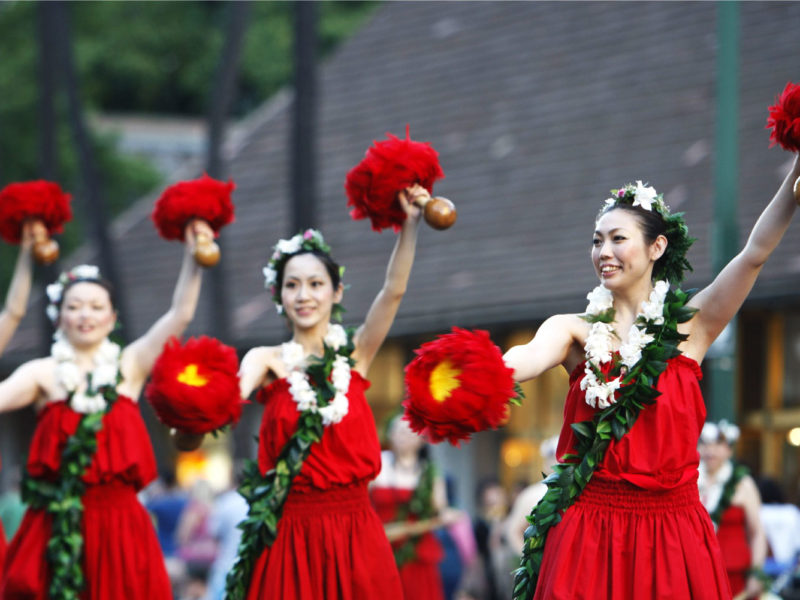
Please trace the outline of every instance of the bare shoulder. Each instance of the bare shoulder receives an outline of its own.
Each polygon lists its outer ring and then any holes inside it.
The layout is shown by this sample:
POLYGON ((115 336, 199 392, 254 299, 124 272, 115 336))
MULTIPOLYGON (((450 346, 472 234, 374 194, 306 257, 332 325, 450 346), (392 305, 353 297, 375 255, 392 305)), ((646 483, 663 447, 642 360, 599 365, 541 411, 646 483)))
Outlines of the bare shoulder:
POLYGON ((260 373, 265 383, 270 379, 277 377, 281 377, 285 375, 285 368, 281 355, 281 346, 259 346, 251 349, 246 353, 242 359, 240 367, 240 372, 256 373, 260 373))

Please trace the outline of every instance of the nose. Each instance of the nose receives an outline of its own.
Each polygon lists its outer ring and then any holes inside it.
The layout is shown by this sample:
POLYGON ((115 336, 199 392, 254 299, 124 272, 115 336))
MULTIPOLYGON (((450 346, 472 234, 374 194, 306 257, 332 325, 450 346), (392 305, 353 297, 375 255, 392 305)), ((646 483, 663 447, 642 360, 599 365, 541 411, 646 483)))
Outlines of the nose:
POLYGON ((308 296, 308 286, 304 283, 300 283, 297 288, 297 300, 305 300, 308 296))

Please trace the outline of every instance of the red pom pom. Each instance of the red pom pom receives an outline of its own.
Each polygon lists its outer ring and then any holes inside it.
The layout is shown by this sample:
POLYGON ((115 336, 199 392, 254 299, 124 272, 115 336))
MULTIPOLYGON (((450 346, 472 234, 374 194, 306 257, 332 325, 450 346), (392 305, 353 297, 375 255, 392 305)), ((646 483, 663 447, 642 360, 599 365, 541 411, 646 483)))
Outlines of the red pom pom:
POLYGON ((58 184, 41 180, 36 181, 12 183, 6 186, 0 193, 0 235, 6 242, 16 244, 20 243, 22 224, 27 219, 37 219, 43 222, 51 234, 63 232, 63 224, 72 219, 72 213, 70 203, 71 196, 63 191, 58 184))
POLYGON ((432 194, 433 182, 445 176, 438 161, 438 154, 429 144, 410 140, 407 128, 406 139, 402 140, 389 133, 387 135, 389 139, 384 141, 375 141, 367 151, 363 160, 347 173, 345 187, 348 198, 348 206, 353 207, 350 214, 353 219, 370 218, 372 230, 380 231, 391 226, 396 232, 402 225, 406 216, 396 196, 398 192, 411 185, 418 183, 432 194))
POLYGON ((235 188, 234 181, 222 182, 214 179, 204 174, 200 179, 178 182, 168 187, 156 202, 151 217, 161 237, 168 240, 184 239, 184 230, 187 223, 194 218, 206 220, 217 235, 222 227, 234 220, 234 210, 230 194, 235 188))
POLYGON ((788 82, 781 95, 776 100, 776 104, 769 107, 769 115, 766 127, 772 129, 770 136, 770 147, 778 144, 785 149, 794 152, 800 152, 800 85, 788 82))
POLYGON ((166 344, 155 364, 146 391, 146 397, 153 406, 158 417, 165 425, 193 434, 207 433, 239 420, 243 404, 240 394, 238 372, 238 360, 235 350, 210 337, 202 336, 198 338, 191 338, 182 346, 179 340, 173 337, 166 344))
POLYGON ((405 369, 406 398, 404 402, 405 416, 414 432, 427 435, 430 441, 436 443, 445 439, 456 446, 462 439, 468 439, 472 433, 499 426, 507 416, 509 400, 516 396, 512 369, 505 365, 500 349, 492 342, 487 332, 480 330, 471 331, 453 327, 453 331, 423 345, 416 352, 417 356, 405 369))

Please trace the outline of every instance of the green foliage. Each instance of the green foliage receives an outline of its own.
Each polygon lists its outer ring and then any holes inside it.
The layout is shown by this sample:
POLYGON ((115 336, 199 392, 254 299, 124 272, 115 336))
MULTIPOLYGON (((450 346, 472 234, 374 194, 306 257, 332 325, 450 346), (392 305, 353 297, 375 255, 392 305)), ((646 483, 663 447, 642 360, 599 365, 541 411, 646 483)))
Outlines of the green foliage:
MULTIPOLYGON (((197 1, 175 2, 81 2, 69 2, 76 65, 82 98, 86 110, 108 112, 164 113, 204 116, 225 35, 225 25, 230 3, 197 1)), ((0 184, 40 178, 39 155, 39 58, 37 20, 38 2, 0 2, 0 129, 0 184)), ((253 2, 241 58, 241 75, 233 114, 244 115, 290 81, 292 70, 292 2, 253 2)), ((161 176, 143 159, 123 156, 116 151, 113 136, 94 139, 96 155, 109 216, 113 216, 158 184, 161 176)), ((72 195, 75 220, 68 225, 60 240, 63 255, 76 247, 82 238, 81 221, 84 217, 75 144, 67 124, 65 99, 61 93, 55 100, 58 124, 56 134, 58 171, 55 179, 72 195)), ((362 23, 378 3, 374 2, 319 2, 318 23, 321 56, 327 55, 362 23)), ((7 289, 16 250, 0 244, 0 291, 7 289)))
MULTIPOLYGON (((642 409, 656 402, 660 392, 655 389, 659 376, 666 368, 667 360, 680 354, 677 346, 688 337, 678 332, 677 325, 691 319, 696 310, 686 305, 691 295, 678 289, 667 293, 664 303, 664 322, 661 326, 648 322, 646 332, 656 338, 642 350, 642 357, 623 378, 616 402, 596 413, 592 420, 573 423, 571 427, 577 439, 575 453, 564 456, 565 462, 556 465, 553 473, 544 480, 548 489, 541 501, 534 508, 527 519, 531 524, 525 532, 523 551, 520 567, 515 571, 513 596, 514 600, 532 598, 535 592, 544 552, 545 541, 550 528, 560 522, 562 515, 573 503, 588 483, 597 467, 601 462, 612 439, 619 440, 631 429, 642 409)), ((609 379, 622 375, 618 364, 609 375, 609 379)), ((609 316, 601 314, 589 318, 602 322, 609 316)))
MULTIPOLYGON (((435 465, 430 461, 425 461, 418 483, 408 503, 399 508, 395 517, 395 521, 421 520, 434 517, 437 513, 432 501, 436 472, 435 465)), ((416 558, 416 548, 423 535, 411 535, 398 546, 394 548, 394 555, 397 566, 401 567, 416 558)))

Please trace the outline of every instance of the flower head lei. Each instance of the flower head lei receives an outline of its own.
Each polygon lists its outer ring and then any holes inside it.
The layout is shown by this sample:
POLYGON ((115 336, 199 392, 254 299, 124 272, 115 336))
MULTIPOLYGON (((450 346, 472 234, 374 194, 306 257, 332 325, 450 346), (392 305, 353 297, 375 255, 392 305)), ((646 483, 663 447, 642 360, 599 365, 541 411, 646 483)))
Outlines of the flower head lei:
POLYGON ((653 280, 665 280, 676 285, 683 281, 686 271, 693 271, 692 267, 685 256, 695 239, 688 236, 688 228, 683 218, 683 213, 671 213, 669 206, 664 202, 663 194, 657 193, 653 187, 643 184, 641 180, 637 180, 635 184, 629 183, 619 189, 611 190, 612 197, 607 198, 601 211, 601 215, 617 206, 626 205, 659 214, 664 222, 664 234, 668 242, 667 247, 663 255, 656 263, 653 270, 653 280))
MULTIPOLYGON (((120 380, 118 363, 121 347, 106 337, 92 356, 93 368, 86 376, 87 386, 84 391, 77 391, 85 378, 76 362, 76 351, 59 328, 54 334, 51 355, 56 361, 55 375, 58 382, 68 393, 68 400, 74 411, 86 414, 104 411, 116 398, 116 387, 120 380)), ((52 322, 56 324, 65 288, 68 284, 79 281, 99 282, 101 278, 99 268, 93 265, 79 265, 68 271, 62 273, 54 283, 47 286, 47 294, 49 301, 47 313, 52 322)))
MULTIPOLYGON (((265 286, 269 291, 275 304, 278 314, 284 314, 284 308, 281 302, 281 291, 278 286, 278 274, 282 273, 283 269, 290 258, 302 252, 319 252, 330 255, 330 248, 326 243, 322 235, 318 230, 309 228, 303 232, 299 233, 288 239, 282 239, 274 246, 272 254, 267 266, 262 269, 265 279, 265 286)), ((335 303, 333 307, 332 319, 340 321, 344 310, 341 304, 335 303)), ((340 278, 344 272, 344 267, 340 267, 340 278)))
POLYGON ((68 271, 62 272, 54 283, 50 284, 46 287, 46 292, 48 299, 48 305, 46 309, 46 313, 51 322, 56 325, 59 315, 59 308, 63 299, 64 290, 69 284, 80 281, 97 282, 101 280, 100 272, 98 266, 83 264, 75 267, 68 271))
POLYGON ((724 441, 731 445, 735 444, 740 435, 740 430, 738 426, 724 419, 717 422, 706 422, 703 427, 700 436, 700 442, 706 444, 715 443, 719 441, 724 441))

